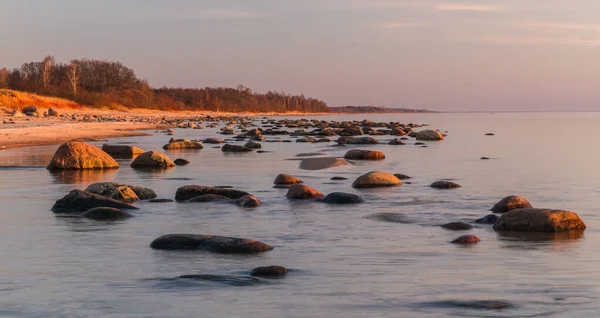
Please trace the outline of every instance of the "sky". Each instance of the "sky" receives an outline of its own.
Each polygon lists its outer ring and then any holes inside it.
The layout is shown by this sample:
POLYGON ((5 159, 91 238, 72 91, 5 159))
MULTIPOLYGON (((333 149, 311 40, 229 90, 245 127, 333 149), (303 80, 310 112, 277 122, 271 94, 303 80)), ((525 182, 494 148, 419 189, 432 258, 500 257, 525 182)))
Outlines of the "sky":
POLYGON ((257 92, 278 91, 324 99, 330 106, 351 105, 376 105, 389 107, 420 108, 442 111, 508 111, 527 110, 600 111, 600 0, 248 0, 0 0, 0 67, 19 67, 24 62, 41 60, 45 55, 53 55, 59 62, 82 57, 122 62, 155 87, 167 86, 176 87, 235 86, 242 84, 257 92))

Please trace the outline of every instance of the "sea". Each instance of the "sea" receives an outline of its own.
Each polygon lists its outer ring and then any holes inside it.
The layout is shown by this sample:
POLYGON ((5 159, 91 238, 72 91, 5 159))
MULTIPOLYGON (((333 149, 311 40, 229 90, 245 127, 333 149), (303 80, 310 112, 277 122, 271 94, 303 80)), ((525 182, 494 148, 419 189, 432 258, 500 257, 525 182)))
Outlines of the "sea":
MULTIPOLYGON (((218 134, 220 128, 176 129, 173 137, 152 129, 147 136, 94 141, 98 147, 105 143, 134 145, 146 150, 163 151, 172 158, 186 158, 191 164, 161 171, 133 170, 129 165, 132 159, 119 159, 119 170, 50 172, 45 169, 58 145, 0 150, 0 317, 452 317, 597 317, 600 310, 600 168, 600 113, 429 113, 425 114, 379 114, 307 116, 303 118, 331 121, 363 121, 426 124, 447 134, 445 140, 418 146, 412 138, 404 146, 387 145, 392 136, 374 136, 382 142, 376 145, 333 147, 334 143, 262 142, 264 153, 225 153, 208 143, 203 150, 161 150, 171 137, 195 139, 232 137, 218 134), (264 203, 255 209, 220 203, 160 203, 138 202, 132 218, 120 221, 106 222, 54 215, 50 210, 55 201, 74 189, 85 189, 91 182, 112 181, 154 188, 160 198, 174 199, 177 188, 187 185, 228 186, 254 194, 264 203), (578 213, 588 227, 582 234, 524 235, 520 233, 496 233, 490 225, 472 223, 487 214, 494 204, 507 195, 522 195, 538 208, 565 209, 578 213), (151 250, 149 243, 156 238, 171 233, 209 234, 256 239, 275 247, 271 251, 254 255, 233 255, 194 251, 151 250), (366 202, 354 205, 335 205, 314 201, 292 201, 285 198, 286 189, 273 188, 273 181, 279 173, 292 174, 323 193, 344 192, 359 194, 366 202), (296 155, 314 151, 341 158, 350 148, 384 151, 385 161, 368 161, 322 170, 301 170, 296 155), (354 179, 371 170, 411 175, 400 187, 360 190, 350 187, 354 179), (284 266, 291 271, 281 279, 248 279, 252 268, 270 265, 284 266), (460 220, 476 226, 461 233, 440 228, 441 224, 460 220), (479 236, 481 242, 467 246, 448 243, 464 233, 479 236), (435 190, 428 185, 437 180, 450 180, 463 186, 457 189, 435 190), (195 274, 223 275, 221 280, 178 279, 182 275, 195 274), (331 181, 335 175, 349 180, 331 181)), ((262 116, 252 119, 260 127, 262 116)))

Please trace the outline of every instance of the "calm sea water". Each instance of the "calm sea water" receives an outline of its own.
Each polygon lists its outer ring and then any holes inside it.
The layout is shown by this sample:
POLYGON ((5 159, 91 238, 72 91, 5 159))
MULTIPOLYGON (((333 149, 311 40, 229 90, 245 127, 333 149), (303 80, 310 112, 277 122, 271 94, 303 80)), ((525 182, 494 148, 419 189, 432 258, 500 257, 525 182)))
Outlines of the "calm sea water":
MULTIPOLYGON (((166 152, 173 158, 183 157, 193 162, 188 166, 157 172, 131 170, 128 160, 120 160, 121 168, 115 171, 50 173, 44 169, 57 146, 35 147, 0 151, 0 165, 30 167, 0 169, 0 316, 7 317, 445 317, 449 316, 492 317, 595 317, 600 309, 600 219, 597 212, 600 201, 600 144, 600 113, 412 114, 320 117, 329 120, 364 119, 424 123, 448 133, 447 139, 422 148, 413 145, 389 146, 385 143, 367 148, 385 151, 387 160, 317 171, 300 171, 298 161, 288 160, 299 153, 319 151, 341 157, 350 147, 333 147, 329 144, 263 143, 263 149, 274 153, 225 154, 209 145, 200 151, 166 152), (163 198, 173 198, 177 188, 184 185, 227 185, 256 194, 265 204, 255 209, 212 203, 181 204, 175 203, 157 204, 140 202, 134 218, 114 223, 56 217, 50 210, 54 201, 72 190, 98 181, 115 181, 151 187, 163 198), (447 243, 463 233, 444 230, 437 225, 452 221, 471 221, 485 215, 495 202, 510 194, 523 195, 537 207, 575 210, 589 226, 582 236, 523 237, 497 234, 488 226, 478 226, 466 233, 478 235, 483 241, 467 248, 447 243), (273 251, 253 256, 236 256, 194 252, 172 252, 151 250, 148 246, 153 239, 167 233, 193 233, 255 238, 276 247, 273 251), (339 191, 361 194, 367 202, 351 206, 336 206, 313 202, 291 202, 284 198, 286 190, 272 188, 272 182, 279 172, 293 174, 324 193, 339 191), (293 269, 285 279, 246 284, 233 281, 209 282, 170 279, 185 274, 245 275, 254 267, 277 264, 293 269), (374 169, 413 176, 412 183, 395 188, 359 191, 350 187, 353 178, 374 169), (463 306, 465 301, 498 300, 512 303, 511 309, 489 310, 463 306), (454 179, 464 187, 446 191, 429 189, 430 182, 446 178, 454 179), (403 223, 389 223, 366 217, 375 213, 396 213, 403 223), (348 176, 348 181, 330 181, 331 176, 348 176)), ((158 150, 171 137, 152 132, 155 136, 113 139, 112 143, 130 143, 147 150, 158 150)), ((216 129, 192 130, 177 129, 174 137, 196 138, 219 137, 216 129)), ((379 136, 385 142, 393 137, 379 136)))

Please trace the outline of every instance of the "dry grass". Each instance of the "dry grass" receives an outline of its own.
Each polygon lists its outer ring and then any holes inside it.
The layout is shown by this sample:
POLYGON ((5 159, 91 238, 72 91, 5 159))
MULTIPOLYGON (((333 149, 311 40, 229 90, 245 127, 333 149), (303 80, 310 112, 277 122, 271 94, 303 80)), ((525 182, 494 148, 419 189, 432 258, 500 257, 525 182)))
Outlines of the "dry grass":
POLYGON ((74 110, 78 110, 83 108, 83 106, 75 102, 70 100, 52 97, 42 96, 25 92, 4 89, 0 89, 0 107, 4 106, 5 107, 15 109, 20 109, 26 106, 32 105, 42 109, 53 107, 58 109, 67 110, 69 109, 74 110))

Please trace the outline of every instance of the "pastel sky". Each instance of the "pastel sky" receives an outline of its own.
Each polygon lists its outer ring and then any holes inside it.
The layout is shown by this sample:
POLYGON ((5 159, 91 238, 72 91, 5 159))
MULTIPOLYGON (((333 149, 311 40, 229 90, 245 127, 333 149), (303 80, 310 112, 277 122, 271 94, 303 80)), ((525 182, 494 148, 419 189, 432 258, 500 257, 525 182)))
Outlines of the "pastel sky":
POLYGON ((259 92, 271 90, 300 93, 322 99, 332 106, 362 104, 440 110, 482 111, 495 110, 600 110, 600 0, 594 0, 211 0, 0 0, 0 66, 19 67, 23 62, 41 59, 49 53, 61 61, 82 57, 121 61, 154 86, 177 86, 190 87, 246 85, 259 92))

